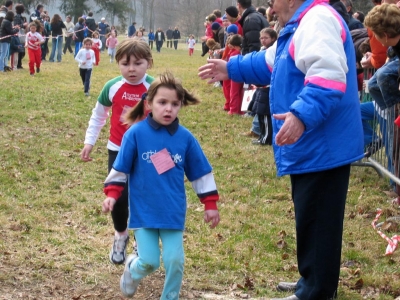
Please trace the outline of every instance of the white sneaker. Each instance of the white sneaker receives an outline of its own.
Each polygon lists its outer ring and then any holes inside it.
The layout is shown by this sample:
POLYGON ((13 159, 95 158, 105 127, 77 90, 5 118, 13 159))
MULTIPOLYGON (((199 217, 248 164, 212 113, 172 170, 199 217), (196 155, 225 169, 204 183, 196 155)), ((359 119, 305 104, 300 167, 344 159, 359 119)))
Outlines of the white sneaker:
POLYGON ((129 298, 133 297, 136 292, 138 286, 140 282, 141 281, 134 281, 131 276, 130 270, 130 266, 131 262, 138 256, 136 254, 132 254, 128 256, 128 257, 125 264, 124 271, 121 277, 120 282, 120 289, 122 293, 124 296, 129 298))
POLYGON ((114 240, 112 248, 109 255, 109 260, 110 258, 111 263, 118 264, 122 264, 125 262, 126 254, 126 248, 128 244, 129 240, 129 235, 126 235, 122 236, 114 236, 114 240))

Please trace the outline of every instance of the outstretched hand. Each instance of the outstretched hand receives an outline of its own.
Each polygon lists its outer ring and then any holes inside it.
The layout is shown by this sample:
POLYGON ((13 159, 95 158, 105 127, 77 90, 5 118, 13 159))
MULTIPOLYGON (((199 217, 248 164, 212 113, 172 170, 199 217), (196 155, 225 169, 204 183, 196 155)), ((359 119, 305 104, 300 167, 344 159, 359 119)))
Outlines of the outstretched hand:
POLYGON ((210 228, 212 229, 214 228, 219 224, 220 220, 219 214, 218 210, 206 210, 204 213, 204 219, 206 223, 209 223, 210 221, 210 228))
POLYGON ((208 59, 207 61, 208 63, 202 66, 198 69, 199 71, 198 75, 202 80, 209 79, 210 79, 207 83, 211 84, 212 83, 229 79, 227 68, 227 62, 221 59, 208 59))

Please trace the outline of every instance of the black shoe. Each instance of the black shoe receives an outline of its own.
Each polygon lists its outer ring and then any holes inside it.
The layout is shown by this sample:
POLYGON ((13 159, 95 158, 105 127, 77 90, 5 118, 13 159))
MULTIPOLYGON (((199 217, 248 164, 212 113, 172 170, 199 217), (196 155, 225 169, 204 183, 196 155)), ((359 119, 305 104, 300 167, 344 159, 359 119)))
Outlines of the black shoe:
POLYGON ((12 70, 9 66, 5 66, 4 69, 5 72, 11 72, 12 70))
POLYGON ((17 66, 17 69, 25 69, 21 66, 17 66))
POLYGON ((277 290, 279 291, 286 292, 293 292, 295 291, 297 286, 297 282, 279 282, 277 286, 277 290))
POLYGON ((40 73, 40 68, 36 68, 36 73, 40 73))

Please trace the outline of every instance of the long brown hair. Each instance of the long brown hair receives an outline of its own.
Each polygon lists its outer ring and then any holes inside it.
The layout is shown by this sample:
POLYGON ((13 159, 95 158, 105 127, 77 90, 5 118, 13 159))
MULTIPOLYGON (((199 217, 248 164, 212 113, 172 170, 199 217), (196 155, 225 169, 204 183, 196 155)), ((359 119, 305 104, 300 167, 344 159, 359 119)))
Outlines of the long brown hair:
POLYGON ((139 121, 144 118, 148 103, 152 103, 157 92, 160 87, 164 87, 176 91, 178 99, 182 102, 182 106, 194 105, 200 103, 200 100, 195 96, 187 91, 183 86, 180 80, 174 77, 173 73, 166 71, 153 81, 149 88, 148 92, 142 96, 142 100, 135 106, 129 111, 125 114, 124 119, 126 124, 130 125, 139 121))

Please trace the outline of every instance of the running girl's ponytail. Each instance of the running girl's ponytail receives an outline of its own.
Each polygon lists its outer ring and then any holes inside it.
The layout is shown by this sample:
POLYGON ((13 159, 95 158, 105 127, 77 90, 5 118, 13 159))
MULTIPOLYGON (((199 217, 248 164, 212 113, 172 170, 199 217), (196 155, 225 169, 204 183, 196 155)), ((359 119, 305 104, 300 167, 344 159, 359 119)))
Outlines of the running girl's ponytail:
POLYGON ((125 124, 129 126, 130 126, 144 119, 146 115, 147 106, 147 102, 146 97, 147 99, 147 93, 144 93, 141 99, 137 105, 136 105, 128 111, 126 113, 123 117, 124 123, 125 124))

